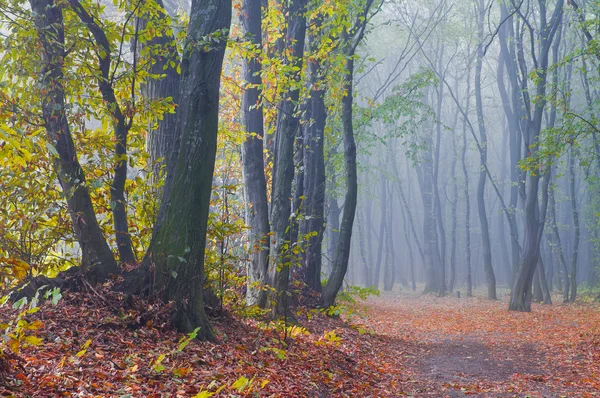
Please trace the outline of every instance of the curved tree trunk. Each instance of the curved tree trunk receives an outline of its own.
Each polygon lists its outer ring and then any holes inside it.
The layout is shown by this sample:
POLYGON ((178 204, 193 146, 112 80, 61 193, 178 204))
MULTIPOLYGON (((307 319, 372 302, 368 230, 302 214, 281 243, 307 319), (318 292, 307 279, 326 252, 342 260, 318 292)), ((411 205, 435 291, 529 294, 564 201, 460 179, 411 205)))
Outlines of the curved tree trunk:
POLYGON ((30 0, 37 34, 43 48, 39 81, 42 89, 41 106, 48 141, 56 150, 57 154, 53 163, 57 171, 59 182, 65 195, 75 235, 82 251, 82 266, 91 282, 101 282, 106 280, 110 274, 120 271, 113 254, 98 224, 84 173, 78 160, 66 114, 65 92, 63 86, 64 77, 63 66, 63 59, 65 52, 65 42, 62 9, 52 0, 30 0))
POLYGON ((342 116, 344 151, 344 155, 346 170, 346 192, 341 223, 339 243, 332 272, 322 292, 322 305, 326 308, 333 305, 338 292, 342 285, 345 274, 347 270, 350 250, 351 239, 357 201, 358 187, 357 180, 356 147, 354 136, 352 115, 353 93, 354 58, 352 53, 347 57, 344 81, 345 95, 342 99, 342 116))
MULTIPOLYGON (((94 19, 81 4, 78 0, 69 0, 70 5, 81 21, 87 26, 94 38, 97 47, 99 76, 97 78, 99 91, 109 113, 112 118, 115 142, 115 162, 113 179, 110 190, 114 230, 120 262, 132 264, 136 262, 127 219, 127 207, 124 193, 127 176, 127 140, 132 121, 127 121, 115 94, 110 78, 111 62, 112 64, 110 43, 102 27, 97 24, 94 19)), ((134 51, 134 57, 138 56, 134 51)))

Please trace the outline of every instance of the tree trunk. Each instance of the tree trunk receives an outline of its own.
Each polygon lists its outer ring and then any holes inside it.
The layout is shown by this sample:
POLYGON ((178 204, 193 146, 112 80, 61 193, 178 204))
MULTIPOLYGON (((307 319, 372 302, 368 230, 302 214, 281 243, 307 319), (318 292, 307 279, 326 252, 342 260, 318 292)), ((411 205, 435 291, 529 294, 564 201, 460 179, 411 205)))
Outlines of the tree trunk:
MULTIPOLYGON (((321 291, 322 245, 324 229, 325 181, 324 145, 324 134, 327 115, 325 105, 325 94, 326 90, 321 63, 317 55, 307 66, 309 78, 310 95, 308 99, 306 118, 307 122, 305 126, 306 135, 305 139, 304 186, 305 191, 304 210, 304 220, 301 226, 301 234, 305 236, 310 233, 316 234, 306 238, 306 247, 304 269, 305 282, 313 291, 321 291)), ((309 46, 311 53, 317 52, 319 47, 318 38, 312 33, 309 37, 309 46)))
POLYGON ((574 143, 572 143, 569 159, 569 173, 570 179, 569 183, 570 187, 570 199, 574 230, 575 231, 572 255, 571 260, 571 271, 570 278, 571 286, 569 300, 571 302, 575 302, 577 295, 577 267, 580 236, 580 230, 579 215, 577 207, 577 201, 575 185, 575 175, 574 162, 575 156, 573 147, 574 143))
MULTIPOLYGON (((437 224, 438 232, 439 249, 438 282, 438 292, 440 296, 446 295, 446 237, 439 188, 439 173, 441 134, 441 118, 443 98, 444 93, 443 89, 444 85, 440 83, 437 93, 437 106, 436 113, 439 121, 436 125, 436 138, 434 164, 433 177, 434 208, 435 220, 437 224)), ((439 62, 438 67, 441 73, 443 66, 444 45, 442 44, 440 51, 439 62)))
MULTIPOLYGON (((288 310, 287 302, 290 267, 290 247, 291 207, 292 184, 294 175, 293 152, 295 136, 300 126, 296 113, 300 91, 298 87, 291 86, 280 102, 277 121, 274 154, 274 165, 272 187, 271 221, 274 243, 271 249, 271 258, 270 271, 272 286, 275 290, 273 297, 273 312, 276 317, 287 315, 288 310)), ((289 59, 285 60, 298 69, 290 79, 299 80, 303 62, 303 56, 306 28, 306 19, 305 15, 307 0, 292 0, 289 5, 288 23, 285 41, 290 45, 289 59)))
MULTIPOLYGON (((102 27, 97 24, 94 19, 77 0, 69 0, 69 4, 82 22, 87 26, 94 38, 97 47, 99 76, 97 76, 98 88, 107 110, 112 119, 115 142, 115 162, 113 179, 110 190, 111 196, 111 205, 117 246, 120 261, 131 264, 136 262, 127 219, 127 208, 124 194, 127 177, 127 139, 131 123, 127 121, 117 100, 110 78, 111 62, 111 50, 109 41, 102 27)), ((134 52, 134 58, 138 55, 134 52)))
MULTIPOLYGON (((512 288, 509 310, 524 311, 530 312, 531 308, 531 287, 533 275, 540 255, 540 244, 544 226, 544 218, 540 216, 540 207, 538 203, 538 184, 540 179, 539 170, 534 170, 526 177, 525 188, 525 227, 523 251, 521 257, 520 268, 512 288)), ((539 74, 536 83, 535 101, 530 101, 529 93, 526 84, 526 79, 522 79, 523 88, 520 92, 524 97, 524 102, 529 105, 526 121, 527 127, 523 134, 525 147, 529 149, 528 157, 535 159, 538 152, 537 143, 539 139, 546 100, 546 89, 549 52, 555 34, 562 21, 563 0, 558 0, 549 23, 547 19, 545 6, 539 14, 540 37, 537 57, 533 46, 531 56, 537 58, 539 74)), ((522 76, 526 75, 526 64, 523 53, 523 44, 520 40, 517 44, 519 51, 519 63, 522 70, 522 76)))
POLYGON ((356 146, 354 138, 352 110, 353 99, 354 54, 352 50, 347 59, 344 80, 344 90, 345 94, 342 100, 342 116, 344 151, 344 155, 346 172, 346 192, 343 209, 343 213, 340 230, 339 242, 333 267, 332 272, 322 292, 322 305, 326 308, 333 305, 338 292, 342 285, 344 276, 347 271, 353 225, 357 201, 358 188, 357 179, 356 146))
MULTIPOLYGON (((466 273, 467 293, 467 297, 472 297, 472 287, 473 289, 471 270, 471 242, 470 219, 470 202, 469 179, 466 157, 468 150, 466 135, 467 137, 467 120, 463 120, 462 137, 463 148, 462 153, 461 162, 464 179, 465 214, 465 263, 466 273)), ((470 110, 470 84, 471 68, 469 67, 467 71, 467 83, 465 113, 468 114, 470 110)))
POLYGON ((451 214, 452 229, 451 230, 451 241, 450 264, 450 274, 448 286, 448 290, 451 294, 454 290, 456 277, 456 256, 457 234, 457 223, 458 225, 457 216, 458 194, 458 184, 456 174, 456 166, 458 157, 457 150, 455 130, 454 128, 452 138, 452 163, 451 167, 452 189, 451 214))
MULTIPOLYGON (((196 46, 187 46, 182 61, 181 99, 178 112, 177 134, 181 143, 170 179, 170 189, 165 189, 158 219, 150 245, 142 266, 151 278, 153 291, 164 292, 164 300, 176 302, 176 312, 173 319, 177 329, 183 332, 190 332, 199 327, 198 338, 211 340, 215 338, 205 313, 203 295, 205 275, 204 264, 207 225, 217 144, 220 79, 227 38, 225 33, 207 52, 196 46)), ((231 19, 231 0, 195 0, 192 4, 186 42, 194 43, 218 32, 228 31, 231 19)))
MULTIPOLYGON (((394 251, 393 236, 394 238, 393 229, 393 214, 392 207, 393 189, 393 185, 386 181, 386 188, 389 184, 389 190, 388 199, 390 202, 386 210, 387 215, 386 220, 387 225, 386 228, 387 233, 386 236, 386 259, 384 273, 384 291, 392 291, 395 281, 395 263, 396 257, 394 251)), ((391 159, 388 155, 388 165, 391 159)))
MULTIPOLYGON (((162 0, 155 0, 159 10, 153 10, 147 14, 144 7, 140 7, 138 24, 141 32, 146 28, 148 23, 158 18, 167 20, 160 22, 169 25, 162 34, 155 34, 148 42, 141 44, 154 53, 158 52, 159 56, 153 56, 147 70, 150 77, 142 87, 142 94, 150 101, 164 101, 169 97, 173 106, 178 107, 180 96, 180 80, 181 76, 177 71, 177 67, 180 63, 180 56, 177 49, 177 43, 170 26, 172 21, 165 8, 162 0), (153 13, 158 12, 158 16, 153 13)), ((147 148, 152 166, 154 180, 158 180, 161 174, 161 169, 169 164, 172 170, 173 157, 179 138, 176 133, 178 112, 164 112, 155 130, 149 132, 147 140, 147 148)), ((160 195, 161 191, 156 193, 160 195)))
MULTIPOLYGON (((380 186, 380 218, 379 242, 377 250, 377 258, 373 274, 373 283, 376 288, 379 287, 380 273, 385 241, 387 218, 387 192, 385 175, 380 171, 380 178, 379 182, 380 186)), ((383 168, 383 162, 379 164, 383 168)))
POLYGON ((567 302, 570 296, 569 293, 570 289, 569 274, 563 250, 559 231, 556 219, 556 214, 555 191, 554 185, 551 185, 549 190, 550 214, 550 225, 553 237, 553 249, 556 253, 559 264, 558 270, 562 272, 563 277, 561 283, 563 290, 563 301, 567 302))
MULTIPOLYGON (((481 149, 480 154, 480 164, 481 166, 477 191, 477 199, 478 209, 482 238, 482 246, 483 262, 486 278, 488 290, 488 299, 493 300, 497 300, 496 289, 496 281, 492 264, 492 258, 490 236, 485 201, 485 184, 487 178, 485 168, 487 161, 487 134, 485 130, 485 124, 483 112, 483 105, 481 89, 481 78, 483 58, 483 47, 480 45, 477 50, 477 54, 475 70, 475 96, 481 149)), ((479 0, 479 4, 477 16, 478 24, 478 41, 482 44, 484 37, 483 26, 485 14, 485 5, 483 0, 479 0)))
MULTIPOLYGON (((268 206, 263 149, 264 130, 263 123, 263 109, 261 103, 261 90, 262 80, 260 76, 261 65, 257 55, 253 51, 244 61, 243 75, 247 86, 242 98, 242 109, 246 138, 242 146, 243 173, 246 210, 246 223, 250 227, 249 236, 251 251, 251 261, 249 265, 246 300, 248 305, 257 305, 262 308, 266 307, 267 295, 264 286, 267 282, 269 250, 269 235, 270 229, 268 215, 268 206)), ((260 51, 262 47, 261 16, 261 0, 243 0, 240 16, 243 35, 249 40, 255 51, 260 51)))
POLYGON ((107 279, 108 275, 119 271, 115 258, 98 224, 83 170, 78 160, 66 114, 65 93, 63 86, 64 77, 63 66, 63 59, 65 52, 65 41, 62 8, 55 4, 53 0, 31 0, 30 4, 34 15, 34 21, 38 37, 43 48, 39 81, 42 89, 41 106, 48 142, 56 149, 57 155, 53 162, 57 172, 59 181, 65 196, 72 222, 74 232, 82 252, 82 266, 91 282, 101 282, 107 279))

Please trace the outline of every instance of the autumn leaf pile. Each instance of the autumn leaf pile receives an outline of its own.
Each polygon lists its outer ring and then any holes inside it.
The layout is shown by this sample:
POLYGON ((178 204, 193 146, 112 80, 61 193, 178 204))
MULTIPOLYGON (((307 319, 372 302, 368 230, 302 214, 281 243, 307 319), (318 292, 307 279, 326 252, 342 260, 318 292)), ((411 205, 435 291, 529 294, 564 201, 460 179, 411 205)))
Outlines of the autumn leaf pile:
MULTIPOLYGON (((289 329, 284 342, 284 328, 248 319, 240 319, 230 316, 212 320, 220 341, 218 345, 192 340, 170 328, 169 308, 158 303, 137 301, 133 304, 124 296, 106 289, 86 292, 67 292, 56 306, 46 302, 31 318, 43 322, 43 327, 34 332, 43 342, 40 346, 23 348, 17 356, 10 356, 8 370, 2 374, 3 395, 46 397, 61 396, 108 397, 188 397, 229 396, 362 396, 368 391, 367 395, 384 396, 391 394, 401 369, 399 363, 391 365, 387 357, 377 357, 380 339, 337 319, 330 319, 317 312, 299 318, 300 325, 289 329)), ((1 318, 12 317, 14 311, 4 307, 0 313, 1 318)))
MULTIPOLYGON (((39 346, 24 347, 17 356, 10 356, 2 374, 3 395, 46 397, 58 396, 115 397, 304 396, 316 397, 473 396, 499 397, 600 396, 600 305, 593 302, 548 306, 534 305, 532 313, 513 313, 506 310, 506 297, 491 302, 481 298, 440 298, 409 293, 386 294, 367 301, 367 318, 349 323, 313 312, 299 317, 299 325, 289 329, 285 341, 283 328, 254 320, 228 316, 212 320, 221 342, 217 345, 197 341, 170 329, 169 307, 155 302, 131 301, 119 294, 104 289, 77 293, 66 292, 59 304, 44 303, 29 321, 40 321, 44 325, 33 333, 44 342, 39 346)), ((3 318, 10 317, 13 311, 5 307, 0 313, 3 318)))

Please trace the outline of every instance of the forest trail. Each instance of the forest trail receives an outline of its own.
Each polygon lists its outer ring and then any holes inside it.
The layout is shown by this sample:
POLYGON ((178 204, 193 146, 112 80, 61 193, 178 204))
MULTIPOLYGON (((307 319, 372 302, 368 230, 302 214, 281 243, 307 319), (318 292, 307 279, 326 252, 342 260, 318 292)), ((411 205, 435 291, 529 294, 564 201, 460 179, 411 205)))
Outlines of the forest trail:
POLYGON ((531 313, 513 313, 506 310, 508 296, 502 294, 500 300, 492 302, 479 298, 461 298, 424 296, 414 293, 386 294, 368 301, 368 318, 376 333, 382 336, 382 351, 396 352, 402 365, 403 382, 398 391, 411 396, 461 397, 466 395, 504 397, 523 397, 600 396, 600 305, 593 303, 547 306, 535 305, 531 313))

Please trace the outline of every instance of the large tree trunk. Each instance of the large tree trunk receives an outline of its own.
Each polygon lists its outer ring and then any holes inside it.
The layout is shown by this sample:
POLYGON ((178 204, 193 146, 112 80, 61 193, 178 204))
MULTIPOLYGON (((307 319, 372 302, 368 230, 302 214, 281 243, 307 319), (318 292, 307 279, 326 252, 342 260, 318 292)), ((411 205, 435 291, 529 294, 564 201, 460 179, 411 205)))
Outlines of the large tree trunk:
POLYGON ((62 8, 50 0, 31 0, 30 4, 34 15, 34 21, 38 37, 42 45, 40 78, 41 94, 41 105, 48 141, 55 148, 58 155, 54 160, 54 166, 57 170, 58 178, 66 199, 76 238, 82 251, 82 267, 91 281, 98 282, 106 280, 109 274, 118 272, 119 270, 113 254, 98 224, 83 170, 78 160, 66 114, 63 64, 65 52, 65 41, 62 8))
MULTIPOLYGON (((180 81, 181 75, 176 71, 180 63, 180 56, 177 49, 177 43, 171 28, 171 20, 161 0, 155 0, 158 7, 147 14, 146 8, 141 7, 138 17, 139 31, 143 32, 150 22, 155 23, 156 19, 167 26, 160 35, 161 29, 155 29, 155 33, 148 42, 142 43, 140 47, 146 48, 153 54, 157 52, 158 56, 151 57, 147 71, 150 77, 142 87, 142 93, 148 100, 157 101, 165 101, 170 97, 170 104, 176 107, 180 101, 180 81)), ((161 169, 166 166, 171 168, 174 161, 173 154, 178 146, 177 127, 178 111, 173 112, 164 112, 155 130, 149 132, 146 143, 152 166, 154 180, 158 180, 161 175, 161 169)))
MULTIPOLYGON (((296 134, 300 126, 296 114, 300 92, 299 88, 292 85, 279 104, 274 151, 274 168, 272 186, 271 220, 274 243, 271 248, 270 274, 275 291, 273 295, 273 312, 275 317, 287 315, 288 305, 287 301, 290 270, 290 249, 291 207, 292 184, 294 176, 293 148, 296 134)), ((290 79, 299 80, 303 62, 303 56, 306 28, 306 19, 305 15, 307 0, 292 0, 289 6, 287 31, 285 40, 291 48, 288 61, 298 69, 290 79)))
MULTIPOLYGON (((325 194, 324 134, 327 115, 325 105, 325 94, 326 88, 323 79, 323 71, 318 55, 313 61, 308 63, 307 67, 308 71, 310 92, 306 109, 306 115, 307 123, 305 127, 304 182, 305 199, 304 204, 304 220, 301 225, 301 234, 306 237, 310 232, 316 235, 306 238, 306 245, 304 269, 305 282, 313 291, 321 291, 322 243, 325 223, 324 216, 325 194)), ((309 37, 309 46, 311 53, 317 52, 319 47, 318 37, 312 33, 309 37)))
POLYGON ((171 187, 164 190, 163 199, 151 243, 143 263, 143 268, 152 281, 152 290, 162 292, 164 300, 176 302, 176 313, 173 319, 177 329, 183 332, 190 332, 199 327, 198 338, 211 340, 215 338, 205 313, 203 295, 205 277, 204 264, 207 225, 217 144, 220 79, 227 38, 226 33, 206 51, 191 44, 215 33, 228 31, 231 19, 231 0, 194 0, 191 7, 186 50, 182 60, 181 100, 178 110, 178 134, 181 145, 176 156, 172 174, 168 178, 171 187))
MULTIPOLYGON (((264 171, 263 142, 264 138, 263 115, 263 109, 261 103, 261 90, 262 80, 260 74, 261 67, 260 60, 255 52, 251 52, 249 56, 244 59, 244 79, 247 85, 242 98, 242 109, 246 138, 242 146, 242 152, 244 179, 244 187, 246 206, 246 221, 249 227, 249 238, 251 250, 251 261, 249 265, 246 300, 248 305, 257 305, 262 308, 266 306, 267 296, 264 286, 267 281, 269 250, 269 234, 270 230, 269 221, 266 180, 264 171)), ((252 45, 254 50, 259 52, 262 48, 261 15, 261 0, 243 0, 241 17, 242 32, 252 45)))

